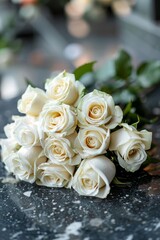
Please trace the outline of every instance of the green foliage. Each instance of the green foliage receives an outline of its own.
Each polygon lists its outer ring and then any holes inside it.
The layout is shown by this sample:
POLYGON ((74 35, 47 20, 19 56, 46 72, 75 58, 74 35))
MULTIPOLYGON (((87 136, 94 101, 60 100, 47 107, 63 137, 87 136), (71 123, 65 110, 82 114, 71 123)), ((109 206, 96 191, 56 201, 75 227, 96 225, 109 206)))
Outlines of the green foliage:
POLYGON ((0 40, 0 49, 2 49, 8 47, 8 43, 5 39, 1 37, 0 40))
POLYGON ((140 122, 140 118, 137 114, 137 121, 131 125, 137 129, 137 127, 140 122))
POLYGON ((22 43, 21 45, 21 41, 17 40, 10 41, 6 39, 5 38, 0 36, 0 49, 3 49, 8 48, 14 52, 16 52, 20 50, 22 43))
POLYGON ((1 32, 0 33, 0 50, 3 49, 7 48, 11 50, 13 51, 11 52, 16 52, 20 50, 22 44, 21 41, 15 38, 13 33, 14 29, 16 26, 16 22, 15 17, 11 14, 6 21, 4 26, 3 27, 1 32))
POLYGON ((128 53, 124 50, 120 50, 115 57, 115 58, 108 61, 96 73, 98 81, 107 81, 112 79, 117 80, 127 80, 130 75, 131 77, 132 71, 132 67, 131 58, 128 53))
POLYGON ((126 81, 131 74, 132 72, 132 64, 130 55, 125 51, 124 50, 120 50, 117 55, 113 61, 114 61, 115 73, 115 77, 118 79, 126 79, 126 81))
POLYGON ((25 82, 27 86, 29 85, 34 88, 36 88, 36 87, 32 82, 30 79, 26 78, 25 77, 25 82))
POLYGON ((132 65, 132 59, 130 55, 124 50, 120 50, 116 56, 112 59, 107 61, 101 68, 97 70, 95 74, 96 80, 96 87, 105 92, 112 95, 116 104, 119 104, 124 110, 124 119, 129 125, 136 121, 141 127, 145 124, 148 123, 148 124, 152 123, 157 119, 153 116, 151 109, 145 108, 143 101, 144 97, 146 93, 146 88, 150 88, 156 85, 156 84, 160 84, 160 61, 155 61, 142 63, 137 69, 132 65), (137 121, 137 115, 139 116, 139 120, 137 121))
POLYGON ((133 102, 128 102, 128 103, 124 109, 123 112, 124 116, 128 114, 130 111, 131 113, 132 103, 133 102))
POLYGON ((150 62, 146 62, 140 65, 138 69, 137 70, 137 78, 140 84, 143 88, 148 88, 155 84, 160 83, 160 61, 154 61, 150 62))
POLYGON ((127 123, 134 126, 136 128, 137 128, 137 124, 141 129, 145 124, 152 124, 156 122, 157 122, 158 118, 159 117, 154 117, 152 116, 148 117, 148 118, 141 115, 138 115, 136 111, 137 111, 136 106, 134 107, 129 108, 131 109, 126 110, 127 106, 124 109, 124 116, 123 120, 127 123))
POLYGON ((127 187, 131 186, 131 182, 126 181, 126 180, 122 182, 119 178, 115 177, 113 180, 113 184, 119 187, 127 187))
POLYGON ((81 77, 88 73, 93 72, 93 67, 96 62, 97 61, 92 61, 94 62, 90 62, 82 65, 76 69, 75 69, 73 73, 75 74, 75 76, 76 80, 80 80, 81 77))

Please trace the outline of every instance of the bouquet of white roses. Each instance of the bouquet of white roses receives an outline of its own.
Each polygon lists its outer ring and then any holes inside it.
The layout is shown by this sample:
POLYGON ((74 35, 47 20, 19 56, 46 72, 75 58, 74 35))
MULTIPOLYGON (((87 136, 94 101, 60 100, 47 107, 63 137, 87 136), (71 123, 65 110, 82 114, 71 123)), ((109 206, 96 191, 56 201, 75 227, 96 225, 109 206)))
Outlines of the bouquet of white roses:
POLYGON ((69 188, 73 187, 80 195, 93 196, 101 198, 106 198, 110 190, 110 183, 114 179, 116 172, 116 168, 114 164, 115 159, 109 159, 106 152, 114 152, 120 166, 126 170, 133 172, 139 169, 141 165, 147 158, 146 150, 150 149, 152 137, 152 133, 145 130, 139 131, 134 127, 126 123, 122 123, 123 113, 120 107, 115 105, 112 95, 96 90, 85 95, 85 88, 81 82, 75 80, 75 75, 64 71, 54 78, 46 80, 45 91, 38 88, 34 88, 29 85, 19 101, 18 102, 18 108, 19 112, 25 114, 24 116, 12 116, 13 123, 7 124, 4 128, 7 139, 1 139, 2 153, 2 159, 8 172, 13 173, 17 179, 32 183, 49 187, 65 187, 69 188))

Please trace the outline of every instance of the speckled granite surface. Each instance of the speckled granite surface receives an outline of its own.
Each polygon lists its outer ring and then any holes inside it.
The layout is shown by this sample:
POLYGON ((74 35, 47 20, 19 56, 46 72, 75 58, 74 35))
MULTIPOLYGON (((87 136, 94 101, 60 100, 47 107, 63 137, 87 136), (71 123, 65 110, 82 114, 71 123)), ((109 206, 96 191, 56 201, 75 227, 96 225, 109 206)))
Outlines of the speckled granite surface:
MULTIPOLYGON (((132 175, 132 186, 127 188, 113 187, 108 198, 104 200, 93 198, 82 197, 72 190, 41 187, 23 182, 14 183, 4 183, 6 174, 1 162, 0 164, 0 239, 7 240, 20 240, 24 239, 35 240, 71 240, 147 240, 160 240, 160 213, 159 209, 160 197, 160 178, 156 177, 149 177, 143 172, 139 172, 132 175)), ((3 126, 10 120, 10 116, 17 113, 16 108, 16 103, 17 99, 7 102, 0 101, 1 123, 0 137, 3 137, 3 126)))

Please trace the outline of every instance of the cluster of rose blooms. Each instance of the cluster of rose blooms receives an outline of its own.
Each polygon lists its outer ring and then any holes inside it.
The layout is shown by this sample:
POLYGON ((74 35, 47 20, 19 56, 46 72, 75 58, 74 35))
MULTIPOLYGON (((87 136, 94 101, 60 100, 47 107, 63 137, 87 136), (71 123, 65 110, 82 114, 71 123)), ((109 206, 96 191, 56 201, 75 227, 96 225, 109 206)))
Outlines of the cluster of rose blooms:
POLYGON ((1 139, 2 153, 2 159, 8 172, 13 173, 17 179, 32 183, 49 187, 65 187, 69 188, 73 187, 80 195, 93 196, 101 198, 105 198, 108 194, 110 190, 110 184, 115 176, 116 170, 114 162, 104 155, 109 151, 114 151, 117 156, 118 164, 127 171, 135 172, 147 158, 146 150, 150 149, 152 134, 146 130, 137 131, 134 127, 122 122, 123 113, 120 107, 115 105, 112 95, 96 90, 87 94, 84 94, 85 87, 80 82, 75 80, 75 75, 64 71, 54 78, 46 80, 45 91, 38 88, 34 88, 29 85, 19 101, 17 106, 20 113, 24 113, 24 116, 12 116, 13 123, 7 124, 4 128, 7 139, 1 139))

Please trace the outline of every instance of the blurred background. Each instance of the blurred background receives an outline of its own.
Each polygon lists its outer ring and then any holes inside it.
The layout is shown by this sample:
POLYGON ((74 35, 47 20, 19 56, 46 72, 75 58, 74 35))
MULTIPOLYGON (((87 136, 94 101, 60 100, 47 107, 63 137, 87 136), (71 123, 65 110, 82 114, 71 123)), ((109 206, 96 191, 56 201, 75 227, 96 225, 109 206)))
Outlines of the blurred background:
MULTIPOLYGON (((82 64, 93 61, 97 61, 95 68, 98 69, 105 64, 107 60, 112 58, 121 47, 132 55, 133 59, 133 64, 136 66, 143 61, 160 59, 160 0, 60 0, 56 1, 52 0, 0 0, 0 98, 8 100, 15 97, 22 93, 26 87, 26 79, 31 80, 33 84, 39 87, 43 87, 45 79, 49 77, 55 72, 66 70, 71 71, 82 64)), ((92 79, 87 78, 83 81, 87 87, 93 84, 92 79)))

